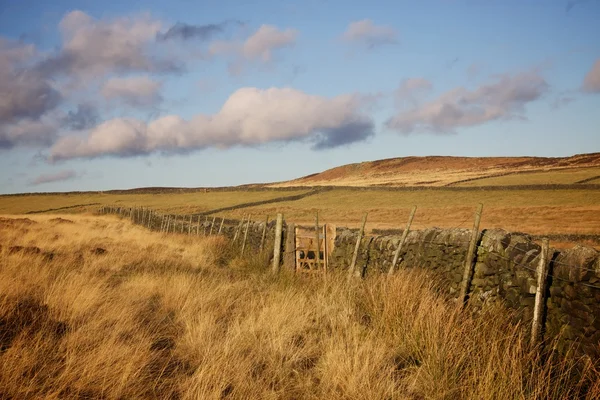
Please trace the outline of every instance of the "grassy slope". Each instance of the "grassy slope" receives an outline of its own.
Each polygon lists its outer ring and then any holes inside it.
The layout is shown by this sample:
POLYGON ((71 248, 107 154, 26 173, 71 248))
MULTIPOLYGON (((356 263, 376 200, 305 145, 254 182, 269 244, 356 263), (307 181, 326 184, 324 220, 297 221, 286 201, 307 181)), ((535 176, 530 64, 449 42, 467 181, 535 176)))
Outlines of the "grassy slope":
POLYGON ((396 158, 366 162, 341 166, 315 174, 290 181, 274 183, 270 186, 277 187, 312 185, 323 186, 433 186, 437 187, 458 184, 463 181, 473 179, 469 185, 479 186, 484 184, 485 178, 505 174, 519 173, 515 178, 509 178, 516 184, 522 185, 533 178, 519 174, 525 172, 553 172, 546 176, 542 175, 535 183, 545 184, 557 177, 568 183, 573 183, 580 179, 572 179, 568 176, 571 171, 582 179, 595 175, 588 175, 587 171, 591 168, 597 171, 600 167, 600 153, 593 153, 560 158, 526 157, 443 157, 437 156, 396 158), (566 175, 561 174, 566 171, 566 175))
POLYGON ((264 399, 526 399, 571 398, 586 388, 590 399, 600 396, 600 378, 585 361, 544 359, 529 350, 521 329, 510 324, 511 316, 501 309, 491 309, 476 317, 457 313, 456 307, 439 296, 425 276, 405 271, 391 279, 376 277, 358 283, 333 274, 328 280, 265 275, 264 260, 250 264, 236 259, 222 266, 223 243, 217 238, 206 239, 150 233, 111 217, 65 216, 74 222, 54 221, 48 216, 35 216, 30 221, 0 223, 0 347, 0 398, 103 398, 264 399), (575 365, 584 370, 581 381, 569 376, 575 365), (18 252, 12 246, 31 246, 18 252))

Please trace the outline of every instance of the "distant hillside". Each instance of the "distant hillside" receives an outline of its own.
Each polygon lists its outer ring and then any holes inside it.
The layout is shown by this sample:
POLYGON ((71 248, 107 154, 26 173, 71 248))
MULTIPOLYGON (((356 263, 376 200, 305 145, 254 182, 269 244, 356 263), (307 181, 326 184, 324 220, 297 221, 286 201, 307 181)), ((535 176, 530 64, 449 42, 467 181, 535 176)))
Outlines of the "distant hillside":
POLYGON ((486 186, 532 184, 557 184, 600 183, 600 153, 591 153, 558 158, 542 157, 460 157, 436 156, 395 158, 345 165, 290 181, 274 183, 266 186, 275 187, 298 186, 390 186, 395 187, 414 186, 486 186))

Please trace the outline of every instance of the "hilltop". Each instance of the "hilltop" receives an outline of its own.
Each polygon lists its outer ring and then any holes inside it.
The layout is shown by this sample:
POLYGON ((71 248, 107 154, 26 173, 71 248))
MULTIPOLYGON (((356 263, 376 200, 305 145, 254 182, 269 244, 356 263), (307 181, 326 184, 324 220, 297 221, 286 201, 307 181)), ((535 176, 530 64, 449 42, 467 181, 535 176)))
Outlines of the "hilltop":
POLYGON ((574 155, 569 157, 467 157, 435 156, 394 158, 350 164, 337 167, 318 173, 287 181, 270 184, 271 187, 308 186, 389 186, 393 187, 416 186, 470 186, 536 184, 561 184, 600 183, 600 153, 574 155))

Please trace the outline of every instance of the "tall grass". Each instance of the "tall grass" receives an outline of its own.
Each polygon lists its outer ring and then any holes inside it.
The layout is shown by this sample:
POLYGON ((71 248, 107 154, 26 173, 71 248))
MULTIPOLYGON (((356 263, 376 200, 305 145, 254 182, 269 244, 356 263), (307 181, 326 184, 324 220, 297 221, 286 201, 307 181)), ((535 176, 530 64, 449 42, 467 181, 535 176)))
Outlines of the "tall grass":
POLYGON ((267 254, 223 259, 231 250, 222 239, 153 234, 112 217, 68 217, 73 223, 37 216, 33 222, 0 221, 0 398, 41 398, 326 399, 500 399, 597 398, 600 394, 600 382, 591 364, 578 360, 541 359, 528 345, 520 327, 511 323, 511 315, 501 308, 491 309, 478 316, 460 312, 439 293, 426 275, 406 270, 391 279, 380 277, 350 282, 334 273, 325 278, 269 274, 267 254))

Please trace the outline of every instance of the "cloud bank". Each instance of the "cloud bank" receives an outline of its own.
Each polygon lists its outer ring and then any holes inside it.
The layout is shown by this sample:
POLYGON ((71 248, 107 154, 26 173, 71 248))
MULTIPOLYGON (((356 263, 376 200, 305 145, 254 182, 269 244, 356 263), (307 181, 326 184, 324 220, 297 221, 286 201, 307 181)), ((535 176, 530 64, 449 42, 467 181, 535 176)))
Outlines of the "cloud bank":
MULTIPOLYGON (((462 87, 458 87, 444 93, 432 100, 424 102, 416 103, 411 107, 402 109, 386 122, 386 127, 404 134, 417 132, 452 133, 459 128, 473 126, 500 119, 525 119, 524 110, 527 104, 538 99, 547 91, 549 86, 543 77, 536 72, 525 72, 512 75, 507 74, 499 76, 492 82, 472 90, 462 87)), ((431 87, 431 83, 419 80, 406 85, 401 86, 398 95, 402 98, 411 97, 415 90, 423 88, 431 87)))
POLYGON ((255 88, 241 88, 231 95, 219 112, 213 115, 198 114, 188 121, 176 115, 168 115, 148 123, 132 118, 118 118, 106 121, 90 131, 86 137, 74 136, 63 137, 51 149, 50 161, 56 161, 77 158, 93 158, 105 156, 123 157, 148 154, 156 152, 173 153, 182 153, 210 147, 227 148, 234 146, 251 146, 274 142, 311 141, 314 149, 331 148, 363 140, 374 134, 374 122, 361 111, 365 101, 358 95, 344 95, 331 98, 310 95, 290 88, 274 88, 263 90, 255 88))

